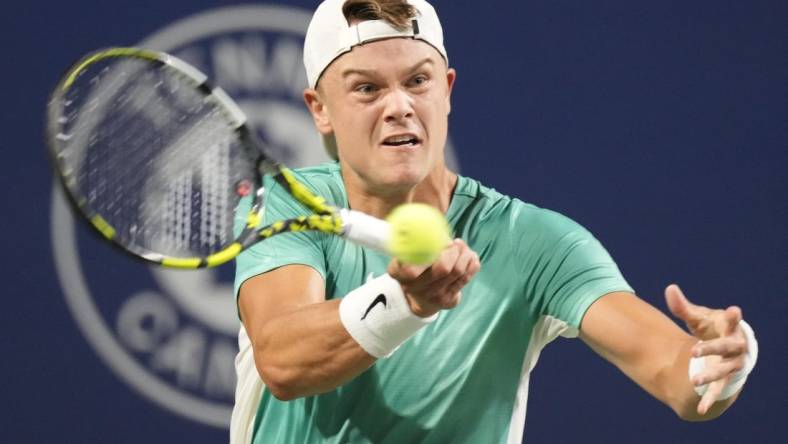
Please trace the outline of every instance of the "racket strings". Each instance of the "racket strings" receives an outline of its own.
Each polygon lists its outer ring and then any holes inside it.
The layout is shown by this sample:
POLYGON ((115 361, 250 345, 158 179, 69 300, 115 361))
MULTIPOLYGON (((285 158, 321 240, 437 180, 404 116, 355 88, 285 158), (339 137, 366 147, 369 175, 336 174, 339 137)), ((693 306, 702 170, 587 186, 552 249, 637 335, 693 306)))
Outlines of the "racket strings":
POLYGON ((103 217, 116 231, 117 240, 132 249, 157 252, 171 256, 203 256, 220 250, 233 241, 233 210, 240 197, 235 191, 236 184, 243 179, 255 178, 253 160, 240 143, 223 110, 195 87, 186 84, 171 71, 154 63, 119 57, 88 66, 65 94, 62 116, 58 119, 62 127, 58 139, 62 148, 58 156, 71 172, 77 194, 84 196, 86 207, 103 217))

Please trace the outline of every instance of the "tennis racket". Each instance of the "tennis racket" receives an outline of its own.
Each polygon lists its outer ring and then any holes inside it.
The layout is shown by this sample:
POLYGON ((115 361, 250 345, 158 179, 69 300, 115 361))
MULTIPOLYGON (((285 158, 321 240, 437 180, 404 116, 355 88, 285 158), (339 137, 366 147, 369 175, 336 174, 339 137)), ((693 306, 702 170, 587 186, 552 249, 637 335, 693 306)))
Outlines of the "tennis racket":
POLYGON ((386 252, 390 230, 389 223, 357 211, 331 206, 297 180, 292 171, 269 156, 240 109, 222 89, 212 85, 204 74, 185 62, 165 53, 136 48, 110 48, 88 54, 71 67, 52 92, 47 111, 47 141, 54 168, 72 205, 102 237, 136 257, 166 267, 188 269, 218 266, 231 260, 243 251, 258 242, 283 233, 309 230, 338 235, 353 242, 386 252), (307 209, 304 215, 262 226, 264 203, 263 175, 269 175, 307 209), (236 210, 244 198, 251 201, 244 228, 239 232, 233 229, 236 210))

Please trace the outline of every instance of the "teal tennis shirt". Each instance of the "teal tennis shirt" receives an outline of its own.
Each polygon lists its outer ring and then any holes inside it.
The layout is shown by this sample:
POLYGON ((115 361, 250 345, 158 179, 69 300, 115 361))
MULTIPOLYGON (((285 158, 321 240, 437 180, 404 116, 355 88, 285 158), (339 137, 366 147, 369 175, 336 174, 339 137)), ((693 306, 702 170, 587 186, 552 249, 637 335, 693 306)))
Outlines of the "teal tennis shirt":
MULTIPOLYGON (((463 299, 455 309, 442 311, 438 319, 409 339, 390 358, 382 359, 347 384, 322 395, 281 402, 265 391, 253 401, 258 402, 253 427, 254 443, 518 443, 522 441, 529 374, 544 346, 558 336, 575 337, 585 312, 594 301, 612 291, 632 291, 608 253, 588 231, 564 216, 503 195, 469 178, 460 176, 446 216, 455 237, 464 239, 480 257, 482 269, 462 291, 463 299)), ((324 278, 327 298, 339 298, 365 283, 369 277, 385 274, 390 257, 350 243, 338 237, 319 233, 294 233, 277 236, 251 248, 238 257, 235 289, 246 279, 284 265, 303 264, 313 268, 324 278)), ((349 206, 338 163, 330 163, 297 171, 298 179, 337 206, 349 206)), ((270 179, 266 184, 265 223, 306 213, 305 209, 270 179)))

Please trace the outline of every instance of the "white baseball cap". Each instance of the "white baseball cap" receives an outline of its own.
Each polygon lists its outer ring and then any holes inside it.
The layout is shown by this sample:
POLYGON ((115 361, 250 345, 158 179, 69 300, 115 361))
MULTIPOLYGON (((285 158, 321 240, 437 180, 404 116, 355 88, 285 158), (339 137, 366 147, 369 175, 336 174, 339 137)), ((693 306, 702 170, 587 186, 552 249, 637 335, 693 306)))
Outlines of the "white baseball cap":
POLYGON ((304 62, 310 87, 314 88, 325 69, 339 56, 352 50, 354 46, 377 40, 397 37, 419 39, 431 45, 441 54, 448 64, 448 58, 443 43, 443 31, 435 9, 424 0, 407 0, 419 13, 411 19, 412 26, 400 31, 385 20, 366 20, 350 26, 342 10, 345 0, 325 0, 319 5, 312 18, 306 33, 304 47, 304 62))

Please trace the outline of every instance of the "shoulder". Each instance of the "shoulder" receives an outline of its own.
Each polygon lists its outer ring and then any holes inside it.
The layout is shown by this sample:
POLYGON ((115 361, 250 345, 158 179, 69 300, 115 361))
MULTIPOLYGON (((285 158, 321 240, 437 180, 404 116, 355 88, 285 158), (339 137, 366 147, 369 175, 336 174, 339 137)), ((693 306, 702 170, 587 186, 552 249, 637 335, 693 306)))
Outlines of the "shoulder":
POLYGON ((327 162, 318 165, 306 167, 298 168, 292 170, 297 179, 307 184, 324 187, 335 187, 342 184, 340 165, 336 162, 327 162))
POLYGON ((460 219, 468 219, 470 223, 488 229, 495 229, 510 232, 525 232, 559 237, 563 234, 574 231, 586 232, 582 226, 567 216, 552 210, 539 207, 535 205, 501 193, 494 189, 486 186, 477 180, 460 176, 455 194, 458 204, 457 212, 460 219))
POLYGON ((330 161, 318 165, 298 168, 293 170, 297 175, 303 178, 308 179, 328 181, 335 180, 341 178, 340 172, 341 170, 338 162, 330 161))

